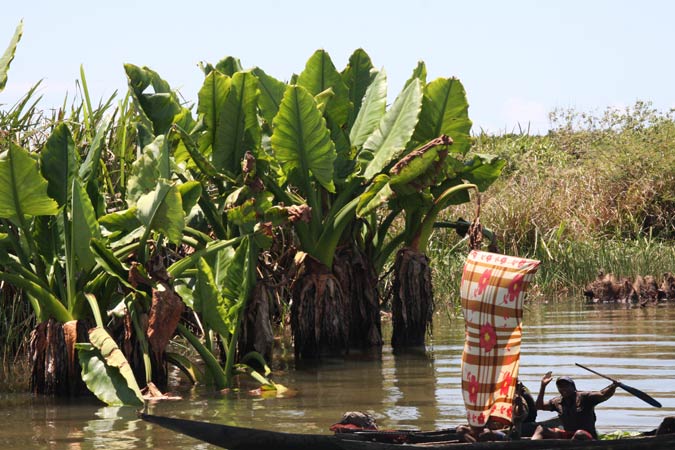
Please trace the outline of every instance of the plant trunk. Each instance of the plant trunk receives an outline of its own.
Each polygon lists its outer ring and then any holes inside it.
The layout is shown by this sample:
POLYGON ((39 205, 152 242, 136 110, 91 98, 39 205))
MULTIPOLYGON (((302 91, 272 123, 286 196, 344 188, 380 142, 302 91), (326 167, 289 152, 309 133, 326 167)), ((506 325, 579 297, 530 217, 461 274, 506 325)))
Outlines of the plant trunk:
POLYGON ((371 263, 359 248, 352 246, 350 247, 342 247, 338 249, 334 260, 333 271, 341 286, 350 304, 350 327, 349 340, 350 348, 365 349, 372 349, 381 348, 383 343, 381 331, 381 323, 377 275, 371 263))
POLYGON ((392 312, 393 327, 392 346, 395 349, 424 346, 427 331, 431 331, 433 311, 433 296, 429 258, 425 255, 410 247, 404 247, 397 253, 394 269, 392 312))
POLYGON ((88 326, 82 321, 70 321, 62 324, 51 318, 37 325, 31 333, 30 344, 30 354, 32 369, 30 384, 31 391, 36 394, 62 396, 66 397, 82 395, 89 392, 81 378, 81 372, 74 343, 82 343, 89 342, 87 330, 88 326))
POLYGON ((260 353, 268 364, 272 361, 274 342, 273 322, 275 316, 278 316, 277 307, 274 301, 274 291, 264 280, 258 280, 253 290, 251 300, 247 303, 242 326, 238 342, 239 357, 243 356, 252 351, 260 353))
POLYGON ((308 254, 303 254, 302 259, 299 263, 298 273, 292 285, 291 325, 293 333, 295 355, 296 359, 318 359, 322 357, 342 356, 348 351, 349 337, 349 304, 337 279, 326 266, 308 254))

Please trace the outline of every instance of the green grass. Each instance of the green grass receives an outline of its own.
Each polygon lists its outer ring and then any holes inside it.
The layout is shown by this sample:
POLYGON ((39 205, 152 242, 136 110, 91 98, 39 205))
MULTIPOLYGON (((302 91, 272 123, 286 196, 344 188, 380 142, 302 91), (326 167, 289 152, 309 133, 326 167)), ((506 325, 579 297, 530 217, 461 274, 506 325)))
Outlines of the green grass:
MULTIPOLYGON (((596 277, 599 270, 632 278, 638 275, 652 275, 660 279, 665 271, 675 272, 675 124, 672 111, 664 114, 653 109, 648 103, 638 102, 632 107, 623 109, 611 108, 599 115, 562 110, 551 113, 552 129, 546 136, 533 136, 525 133, 496 136, 484 134, 477 136, 473 151, 499 155, 507 161, 502 177, 482 195, 481 223, 497 233, 500 252, 539 259, 543 262, 528 297, 580 296, 585 285, 596 277)), ((432 261, 436 302, 439 308, 457 309, 459 283, 467 245, 451 232, 436 230, 429 251, 432 261)), ((475 205, 463 205, 446 211, 443 220, 473 219, 475 205)))

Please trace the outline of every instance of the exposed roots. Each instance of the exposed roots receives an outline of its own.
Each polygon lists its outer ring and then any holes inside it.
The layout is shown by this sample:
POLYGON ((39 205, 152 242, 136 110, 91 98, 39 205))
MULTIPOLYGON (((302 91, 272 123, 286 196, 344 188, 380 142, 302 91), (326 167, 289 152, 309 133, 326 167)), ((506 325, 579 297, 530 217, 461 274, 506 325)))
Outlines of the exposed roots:
POLYGON ((349 304, 336 277, 330 272, 328 268, 307 254, 302 254, 298 275, 292 286, 291 324, 293 332, 295 353, 296 359, 315 359, 325 356, 342 356, 347 352, 349 340, 349 304))
POLYGON ((60 323, 53 319, 50 319, 37 325, 31 333, 30 344, 29 348, 32 368, 30 384, 31 391, 37 394, 63 396, 76 396, 87 392, 86 386, 81 379, 79 364, 76 359, 77 353, 74 346, 76 342, 89 342, 86 324, 82 321, 72 321, 65 323, 60 323))
POLYGON ((392 342, 392 348, 416 347, 424 345, 427 330, 431 331, 433 308, 434 308, 430 265, 429 267, 429 257, 409 247, 403 247, 397 254, 394 269, 392 312, 393 327, 392 342))
POLYGON ((263 280, 258 280, 253 291, 250 299, 246 306, 241 331, 238 342, 239 355, 242 356, 252 351, 256 351, 264 357, 265 361, 270 362, 272 358, 274 342, 274 333, 272 325, 275 317, 279 315, 274 310, 275 307, 273 290, 263 280))
POLYGON ((363 348, 382 347, 383 342, 382 338, 377 274, 365 255, 356 247, 343 247, 338 249, 333 266, 333 271, 341 286, 350 304, 350 348, 363 348))

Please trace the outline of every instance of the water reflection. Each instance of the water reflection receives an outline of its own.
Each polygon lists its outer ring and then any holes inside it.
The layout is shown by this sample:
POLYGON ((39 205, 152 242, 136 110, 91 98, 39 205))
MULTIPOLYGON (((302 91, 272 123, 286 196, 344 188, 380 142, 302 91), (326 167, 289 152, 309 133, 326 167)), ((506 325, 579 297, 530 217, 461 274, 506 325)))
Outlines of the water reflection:
MULTIPOLYGON (((381 355, 352 355, 346 359, 295 369, 291 366, 275 373, 277 381, 298 391, 297 395, 284 398, 262 398, 250 395, 245 387, 237 394, 222 396, 203 387, 181 393, 186 400, 149 405, 150 412, 179 417, 260 428, 310 433, 329 433, 328 427, 337 421, 345 411, 355 410, 373 412, 382 428, 435 429, 452 426, 464 421, 460 368, 464 331, 462 320, 448 320, 445 316, 434 324, 434 338, 425 352, 394 354, 386 345, 381 355)), ((608 381, 574 366, 576 362, 618 379, 653 396, 664 405, 661 409, 654 408, 622 390, 597 408, 599 432, 606 432, 618 429, 652 429, 667 415, 675 415, 675 312, 675 305, 639 309, 622 306, 588 306, 577 303, 551 303, 525 309, 520 377, 532 391, 538 390, 541 377, 547 370, 574 377, 580 389, 602 389, 608 381)), ((135 408, 104 408, 94 401, 60 402, 23 395, 0 395, 0 444, 4 450, 25 449, 109 449, 154 448, 170 449, 194 448, 202 450, 216 448, 137 420, 135 408)), ((546 397, 556 394, 552 387, 546 397)), ((546 418, 548 413, 540 413, 540 418, 546 418)))
POLYGON ((432 355, 423 349, 418 349, 405 352, 398 352, 387 357, 382 375, 384 380, 384 384, 381 413, 385 423, 397 422, 399 429, 416 429, 420 421, 431 423, 435 422, 437 413, 435 392, 436 388, 434 360, 432 355))

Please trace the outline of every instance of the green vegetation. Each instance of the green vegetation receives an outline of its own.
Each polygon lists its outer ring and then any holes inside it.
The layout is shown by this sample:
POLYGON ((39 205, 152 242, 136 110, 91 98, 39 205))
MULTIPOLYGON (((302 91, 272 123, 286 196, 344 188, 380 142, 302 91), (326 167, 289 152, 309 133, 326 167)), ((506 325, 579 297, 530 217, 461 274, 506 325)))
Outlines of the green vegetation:
MULTIPOLYGON (((168 387, 168 363, 177 366, 190 381, 222 390, 236 389, 243 373, 268 390, 284 389, 270 379, 275 333, 290 321, 296 358, 319 358, 353 349, 368 350, 381 347, 379 279, 390 283, 395 347, 423 345, 433 312, 432 284, 436 286, 436 301, 454 311, 466 245, 458 235, 433 227, 439 220, 465 234, 474 213, 477 192, 481 192, 482 220, 503 252, 537 257, 545 262, 530 293, 575 293, 601 269, 621 276, 672 271, 675 206, 673 120, 640 103, 628 111, 610 110, 600 118, 572 112, 554 112, 554 129, 546 136, 512 135, 471 137, 467 95, 456 77, 427 81, 425 64, 420 62, 393 103, 387 106, 387 73, 376 69, 367 54, 358 48, 340 72, 325 51, 319 49, 289 82, 278 81, 259 68, 244 69, 237 58, 226 57, 215 65, 203 64, 204 82, 191 106, 152 68, 124 65, 129 89, 125 96, 92 105, 83 68, 76 99, 47 118, 40 109, 35 87, 15 106, 0 112, 0 347, 4 378, 14 378, 12 371, 23 366, 15 356, 29 353, 32 391, 67 396, 89 391, 108 404, 141 404, 143 386, 156 395, 168 387), (180 353, 169 351, 176 337, 185 348, 180 353)), ((20 24, 0 62, 0 92, 4 86, 23 29, 20 24)))
MULTIPOLYGON (((338 72, 325 50, 314 52, 301 72, 285 84, 257 68, 245 69, 235 57, 203 65, 204 79, 196 107, 186 105, 164 79, 150 68, 125 64, 129 90, 122 102, 92 104, 83 68, 76 100, 49 119, 41 116, 30 97, 3 116, 0 156, 0 276, 7 305, 3 322, 14 331, 16 311, 29 312, 36 319, 30 342, 31 390, 43 394, 74 395, 88 390, 108 404, 141 404, 143 385, 152 396, 161 396, 168 383, 167 362, 176 365, 191 381, 208 384, 221 391, 236 388, 239 374, 247 373, 269 390, 281 388, 268 378, 275 324, 285 321, 279 311, 290 311, 296 358, 315 358, 382 346, 377 281, 385 264, 402 245, 422 261, 421 271, 395 270, 394 282, 408 286, 394 297, 402 317, 412 317, 416 302, 432 305, 431 298, 416 299, 415 292, 430 292, 430 270, 425 257, 433 222, 441 211, 469 200, 466 189, 485 189, 498 177, 505 162, 497 157, 470 153, 468 102, 460 80, 445 77, 427 83, 425 64, 420 62, 393 104, 387 107, 387 79, 384 70, 376 70, 365 51, 356 49, 345 69, 338 72), (167 352, 168 344, 177 336, 193 350, 179 354, 167 352)), ((426 306, 424 315, 411 321, 394 321, 402 335, 422 336, 417 342, 403 338, 401 346, 422 344, 432 311, 426 306)), ((1 63, 2 87, 22 31, 19 26, 1 63)))
MULTIPOLYGON (((552 130, 546 135, 511 134, 500 136, 482 134, 476 137, 475 151, 499 155, 508 161, 501 176, 482 197, 481 224, 497 232, 500 251, 534 257, 543 260, 545 270, 538 271, 535 288, 530 296, 580 295, 585 285, 596 277, 599 270, 630 278, 647 274, 658 276, 665 272, 675 270, 675 125, 672 112, 662 113, 655 110, 647 103, 639 102, 627 109, 611 108, 599 115, 569 111, 555 111, 551 114, 552 130)), ((462 256, 454 251, 459 239, 452 233, 437 230, 431 248, 436 285, 450 286, 451 292, 439 300, 453 308, 458 299, 457 288, 461 272, 462 256)), ((469 218, 473 217, 474 209, 467 208, 459 214, 469 218)))

